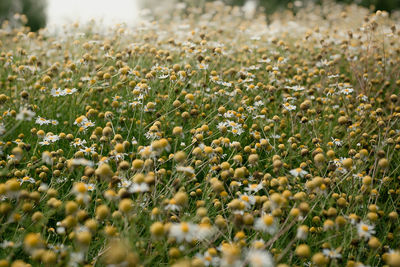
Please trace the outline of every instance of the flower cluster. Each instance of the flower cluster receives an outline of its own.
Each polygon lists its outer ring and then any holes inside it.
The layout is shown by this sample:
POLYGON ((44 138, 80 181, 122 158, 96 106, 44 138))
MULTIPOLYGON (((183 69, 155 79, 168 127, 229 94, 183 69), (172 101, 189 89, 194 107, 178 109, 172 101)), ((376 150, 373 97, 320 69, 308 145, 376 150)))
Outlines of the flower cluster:
POLYGON ((36 33, 5 23, 0 30, 0 225, 0 266, 152 266, 280 266, 400 266, 400 182, 400 105, 399 92, 400 36, 398 15, 325 2, 321 5, 310 4, 300 8, 300 0, 288 5, 289 9, 270 17, 268 26, 264 15, 256 13, 250 21, 242 8, 225 6, 221 1, 190 1, 194 4, 179 3, 173 10, 161 14, 143 13, 143 22, 132 28, 122 24, 108 29, 91 25, 66 27, 62 35, 44 29, 36 33))

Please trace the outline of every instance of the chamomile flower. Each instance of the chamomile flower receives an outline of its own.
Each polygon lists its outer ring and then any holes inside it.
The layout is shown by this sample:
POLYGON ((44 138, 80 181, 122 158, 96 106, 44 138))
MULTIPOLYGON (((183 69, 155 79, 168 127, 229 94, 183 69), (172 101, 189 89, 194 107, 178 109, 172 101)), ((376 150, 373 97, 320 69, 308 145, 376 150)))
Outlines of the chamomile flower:
POLYGON ((255 197, 252 195, 243 194, 239 196, 239 198, 244 204, 246 208, 249 208, 255 204, 255 197))
POLYGON ((278 224, 276 220, 273 216, 269 214, 265 214, 260 218, 258 218, 255 222, 254 228, 257 230, 268 233, 271 235, 273 235, 277 232, 278 228, 278 224))
POLYGON ((168 211, 174 211, 172 212, 178 211, 182 208, 178 205, 177 205, 175 200, 174 199, 170 199, 172 200, 169 200, 169 202, 165 207, 164 209, 168 211))
POLYGON ((215 234, 216 230, 216 228, 212 226, 208 223, 200 223, 200 224, 195 226, 196 228, 195 234, 196 240, 201 241, 208 240, 215 234))
POLYGON ((259 184, 252 183, 254 184, 249 184, 245 189, 245 191, 251 192, 255 193, 261 190, 262 188, 263 190, 263 186, 262 183, 257 183, 259 184))
POLYGON ((79 138, 76 138, 72 143, 71 141, 71 145, 75 147, 78 147, 83 146, 88 142, 85 140, 83 140, 79 138))
POLYGON ((128 192, 133 193, 137 193, 148 192, 150 189, 147 183, 131 183, 133 184, 129 185, 128 192))
POLYGON ((360 238, 368 239, 374 234, 375 234, 374 226, 373 225, 369 225, 363 222, 359 222, 357 225, 357 231, 360 238))
POLYGON ((296 106, 290 104, 290 103, 287 102, 283 104, 284 109, 289 110, 287 111, 291 111, 296 110, 296 106))
POLYGON ((173 223, 170 227, 169 232, 169 236, 176 239, 176 241, 180 243, 184 241, 187 242, 191 242, 196 239, 196 234, 197 228, 195 224, 188 222, 183 222, 179 223, 173 223))
POLYGON ((259 249, 250 249, 247 253, 246 259, 251 267, 273 267, 274 265, 274 261, 272 255, 267 251, 259 249))
POLYGON ((303 177, 309 173, 301 168, 297 168, 295 169, 290 170, 290 174, 295 177, 303 177))
POLYGON ((51 95, 51 96, 55 97, 64 96, 64 91, 60 88, 57 89, 53 88, 50 93, 51 95))
POLYGON ((17 120, 26 121, 31 121, 36 114, 36 113, 29 109, 25 107, 21 108, 20 109, 20 110, 16 117, 17 120))
POLYGON ((81 116, 79 117, 75 120, 74 125, 76 125, 82 128, 83 129, 88 129, 86 128, 95 126, 94 123, 89 120, 84 116, 81 116))
POLYGON ((305 88, 302 86, 297 85, 293 86, 286 86, 287 89, 290 89, 294 91, 303 91, 305 88))
POLYGON ((93 167, 94 165, 95 164, 91 161, 83 158, 73 158, 75 159, 71 159, 70 162, 71 166, 86 166, 93 167))
POLYGON ((332 137, 331 137, 333 144, 339 147, 342 146, 342 141, 340 139, 336 139, 332 137))
POLYGON ((78 91, 76 88, 72 88, 72 89, 67 88, 62 91, 62 95, 71 95, 78 91))
POLYGON ((324 255, 332 259, 338 259, 342 258, 342 255, 341 254, 336 251, 338 250, 330 249, 323 249, 322 252, 324 255))
POLYGON ((17 180, 21 183, 20 184, 26 183, 30 183, 32 184, 36 182, 35 179, 34 179, 31 177, 26 176, 20 179, 17 180))
POLYGON ((352 94, 351 93, 355 90, 352 88, 344 88, 340 90, 340 93, 346 95, 352 94))
POLYGON ((36 123, 40 125, 46 125, 51 123, 51 121, 46 119, 42 117, 38 117, 35 122, 36 123))
POLYGON ((212 249, 208 249, 204 254, 198 253, 194 256, 197 258, 201 260, 205 266, 211 266, 215 267, 220 265, 220 259, 216 254, 216 250, 215 253, 212 249))
POLYGON ((95 153, 96 151, 95 147, 82 147, 84 148, 80 148, 79 151, 83 152, 85 155, 89 155, 95 153))

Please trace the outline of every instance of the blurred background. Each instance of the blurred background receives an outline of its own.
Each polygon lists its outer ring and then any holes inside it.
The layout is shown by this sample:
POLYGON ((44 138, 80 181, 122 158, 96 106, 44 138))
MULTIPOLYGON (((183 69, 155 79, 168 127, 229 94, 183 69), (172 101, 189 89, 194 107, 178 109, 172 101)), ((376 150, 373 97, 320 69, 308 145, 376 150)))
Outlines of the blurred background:
MULTIPOLYGON (((11 23, 15 19, 14 14, 25 14, 27 18, 27 24, 33 32, 46 26, 51 27, 58 27, 70 23, 77 22, 84 23, 88 22, 92 19, 98 20, 107 25, 123 22, 129 24, 135 23, 140 15, 142 10, 152 11, 157 9, 163 12, 168 12, 168 8, 173 8, 179 3, 184 6, 192 6, 201 7, 212 0, 0 0, 0 23, 11 23)), ((318 4, 326 0, 223 0, 223 2, 229 5, 242 6, 244 11, 248 10, 251 11, 257 10, 265 13, 267 20, 270 15, 283 9, 291 9, 295 11, 310 2, 318 4)), ((372 10, 370 11, 383 10, 390 12, 400 9, 400 0, 331 0, 337 2, 360 5, 372 10)))

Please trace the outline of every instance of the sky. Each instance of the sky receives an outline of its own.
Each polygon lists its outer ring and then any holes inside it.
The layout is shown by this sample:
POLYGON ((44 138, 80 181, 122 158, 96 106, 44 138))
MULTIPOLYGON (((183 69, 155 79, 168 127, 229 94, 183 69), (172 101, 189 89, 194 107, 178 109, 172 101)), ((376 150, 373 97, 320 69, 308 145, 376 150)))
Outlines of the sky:
POLYGON ((79 21, 81 23, 89 22, 92 19, 101 20, 106 25, 111 26, 123 22, 129 24, 134 24, 137 19, 139 11, 137 0, 48 0, 48 28, 59 27, 65 24, 68 24, 79 21))

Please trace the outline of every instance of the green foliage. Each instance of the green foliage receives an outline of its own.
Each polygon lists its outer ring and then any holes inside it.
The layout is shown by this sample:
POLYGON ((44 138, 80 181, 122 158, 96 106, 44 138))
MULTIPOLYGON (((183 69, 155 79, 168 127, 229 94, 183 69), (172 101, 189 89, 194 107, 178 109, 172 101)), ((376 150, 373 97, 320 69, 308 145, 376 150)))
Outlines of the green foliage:
POLYGON ((28 19, 28 26, 32 28, 31 29, 32 31, 36 31, 46 25, 46 0, 22 0, 23 5, 22 6, 22 13, 27 15, 28 19))
POLYGON ((4 0, 0 1, 0 21, 2 21, 10 15, 13 11, 13 1, 11 0, 4 0))
POLYGON ((0 22, 12 19, 13 15, 17 13, 24 14, 27 16, 28 20, 27 26, 29 26, 32 31, 36 31, 42 28, 46 25, 46 8, 47 0, 0 0, 0 22))

